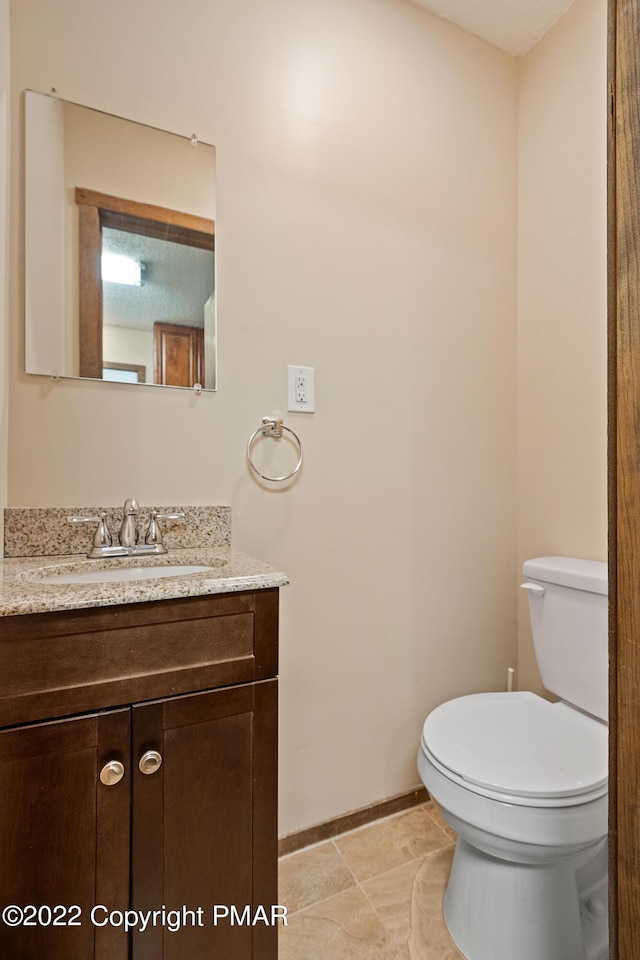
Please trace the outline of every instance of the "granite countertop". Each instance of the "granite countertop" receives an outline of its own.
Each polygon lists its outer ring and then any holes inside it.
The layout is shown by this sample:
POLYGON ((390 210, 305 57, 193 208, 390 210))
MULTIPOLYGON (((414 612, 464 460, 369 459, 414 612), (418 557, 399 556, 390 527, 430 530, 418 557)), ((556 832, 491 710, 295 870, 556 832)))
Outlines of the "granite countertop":
POLYGON ((149 557, 144 556, 89 560, 83 555, 64 555, 45 557, 16 557, 0 562, 0 616, 18 615, 161 600, 278 587, 288 584, 287 575, 262 562, 225 546, 202 549, 172 549, 165 555, 149 557), (52 584, 43 582, 43 578, 82 572, 105 571, 130 567, 157 567, 176 565, 201 565, 211 568, 200 572, 153 579, 76 584, 52 584))

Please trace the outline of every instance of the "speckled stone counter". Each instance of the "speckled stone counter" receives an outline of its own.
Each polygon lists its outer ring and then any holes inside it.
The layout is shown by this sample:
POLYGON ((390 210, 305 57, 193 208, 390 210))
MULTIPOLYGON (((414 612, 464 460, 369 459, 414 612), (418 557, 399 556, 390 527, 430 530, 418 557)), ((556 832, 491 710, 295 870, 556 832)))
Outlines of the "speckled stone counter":
MULTIPOLYGON (((4 554, 6 558, 20 557, 53 556, 86 553, 91 544, 96 525, 69 523, 69 517, 99 517, 104 511, 111 534, 116 535, 123 518, 122 506, 76 506, 61 508, 6 508, 4 512, 4 554)), ((162 520, 164 542, 170 551, 176 549, 229 547, 231 543, 231 508, 225 505, 219 506, 161 505, 141 505, 138 515, 138 525, 142 535, 148 524, 152 506, 161 514, 185 514, 180 520, 162 520)))
POLYGON ((151 557, 130 557, 90 560, 83 555, 11 558, 0 562, 0 616, 8 616, 171 599, 195 596, 279 587, 288 584, 287 575, 262 562, 228 547, 198 549, 175 549, 164 555, 151 557), (54 584, 43 582, 44 578, 75 573, 169 566, 174 565, 204 566, 202 572, 159 578, 83 584, 54 584))

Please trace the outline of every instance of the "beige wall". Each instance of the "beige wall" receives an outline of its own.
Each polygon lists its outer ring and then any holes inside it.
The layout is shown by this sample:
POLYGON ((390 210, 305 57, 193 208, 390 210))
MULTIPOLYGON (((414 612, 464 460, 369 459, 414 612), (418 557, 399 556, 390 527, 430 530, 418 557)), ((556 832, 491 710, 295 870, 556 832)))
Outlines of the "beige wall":
MULTIPOLYGON (((519 65, 518 306, 518 575, 525 558, 556 554, 607 560, 606 466, 606 0, 579 0, 519 65)), ((519 597, 518 661, 520 687, 541 689, 531 641, 526 596, 519 597)))
MULTIPOLYGON (((8 489, 8 471, 7 456, 8 434, 8 351, 7 347, 9 314, 8 307, 8 248, 9 156, 10 86, 9 4, 9 0, 0 0, 0 511, 7 505, 8 489)), ((0 557, 3 552, 3 529, 0 529, 0 557)))
POLYGON ((152 382, 154 375, 154 356, 153 331, 120 326, 114 324, 104 325, 103 332, 103 345, 105 362, 136 364, 145 367, 146 382, 152 382))
POLYGON ((10 502, 13 506, 116 503, 133 494, 143 502, 231 503, 236 546, 288 570, 292 584, 281 593, 281 832, 288 832, 408 789, 418 781, 414 760, 426 711, 452 695, 501 687, 515 655, 515 549, 516 68, 512 58, 402 0, 214 0, 190 0, 158 10, 153 1, 34 0, 12 4, 13 150, 10 502), (20 92, 26 87, 47 91, 53 84, 63 97, 216 144, 220 390, 214 395, 34 378, 21 373, 20 92), (306 460, 299 482, 286 491, 260 488, 245 466, 245 443, 264 414, 281 414, 304 441, 306 460), (316 415, 287 414, 285 368, 290 363, 316 367, 316 415))

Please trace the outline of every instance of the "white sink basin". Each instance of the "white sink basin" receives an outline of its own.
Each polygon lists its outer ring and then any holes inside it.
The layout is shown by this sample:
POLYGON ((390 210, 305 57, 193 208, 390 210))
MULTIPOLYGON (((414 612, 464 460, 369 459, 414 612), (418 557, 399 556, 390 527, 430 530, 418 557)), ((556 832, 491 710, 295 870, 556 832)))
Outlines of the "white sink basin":
POLYGON ((214 566, 175 564, 173 565, 128 567, 103 569, 72 573, 61 573, 39 578, 42 583, 58 585, 71 584, 96 584, 106 582, 125 582, 181 576, 198 573, 218 572, 214 566))

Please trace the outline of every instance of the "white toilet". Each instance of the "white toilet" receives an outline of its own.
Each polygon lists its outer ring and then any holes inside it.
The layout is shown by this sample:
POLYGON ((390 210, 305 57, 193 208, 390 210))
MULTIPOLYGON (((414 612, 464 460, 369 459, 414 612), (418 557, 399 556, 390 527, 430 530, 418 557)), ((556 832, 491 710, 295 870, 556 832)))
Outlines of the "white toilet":
POLYGON ((545 688, 562 699, 554 704, 530 692, 492 693, 465 696, 440 705, 424 722, 417 766, 423 783, 459 837, 444 901, 444 914, 450 935, 467 960, 605 960, 608 955, 607 914, 607 699, 608 679, 607 622, 607 563, 561 557, 548 557, 526 561, 524 568, 536 656, 545 688))

